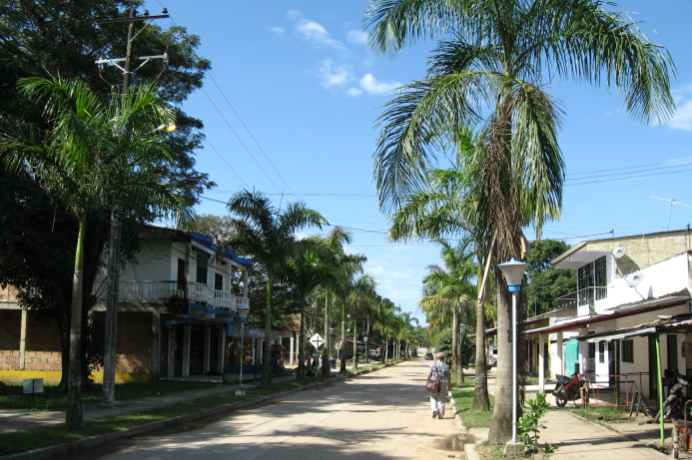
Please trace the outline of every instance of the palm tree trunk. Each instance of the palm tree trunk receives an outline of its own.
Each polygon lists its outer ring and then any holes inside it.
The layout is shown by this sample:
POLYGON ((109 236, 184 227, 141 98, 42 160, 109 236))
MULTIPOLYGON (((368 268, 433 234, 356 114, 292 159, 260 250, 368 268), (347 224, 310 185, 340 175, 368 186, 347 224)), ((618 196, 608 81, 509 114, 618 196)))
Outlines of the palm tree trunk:
POLYGON ((78 238, 75 256, 75 263, 73 283, 71 313, 70 341, 68 379, 68 403, 66 413, 66 424, 69 430, 84 430, 81 394, 81 369, 80 356, 82 317, 83 257, 86 220, 86 212, 82 212, 79 216, 79 227, 78 238))
POLYGON ((329 358, 330 351, 329 320, 329 290, 327 290, 327 294, 325 298, 325 316, 324 318, 325 350, 323 354, 322 365, 322 375, 328 376, 332 374, 331 373, 329 358))
POLYGON ((488 437, 490 441, 504 442, 510 439, 512 431, 513 379, 513 372, 511 332, 511 300, 508 299, 507 286, 502 277, 497 275, 497 316, 498 320, 497 335, 498 356, 497 361, 495 403, 491 425, 488 437))
POLYGON ((298 369, 296 377, 297 380, 302 380, 305 376, 305 318, 305 305, 306 301, 303 297, 300 304, 300 312, 299 310, 300 318, 299 334, 298 355, 298 369))
MULTIPOLYGON (((271 357, 271 303, 272 277, 268 273, 267 278, 265 320, 264 348, 263 359, 262 378, 261 387, 264 389, 271 389, 271 367, 270 369, 271 357)), ((301 334, 301 341, 303 338, 301 334)))
POLYGON ((346 359, 345 355, 346 345, 346 340, 345 317, 345 296, 342 299, 342 316, 341 331, 342 335, 341 350, 341 355, 340 372, 346 372, 346 359))
POLYGON ((473 406, 473 410, 488 411, 490 407, 487 384, 487 364, 485 348, 485 342, 486 338, 485 331, 485 315, 483 298, 477 299, 476 348, 475 373, 474 389, 475 389, 473 406))
POLYGON ((461 373, 460 364, 459 341, 459 310, 458 306, 454 305, 453 308, 453 322, 452 351, 452 368, 454 377, 457 381, 461 381, 460 375, 461 373))
POLYGON ((389 357, 389 355, 388 350, 389 350, 388 346, 389 340, 389 336, 387 335, 385 336, 384 355, 385 359, 385 363, 388 361, 389 357))
POLYGON ((357 301, 354 305, 353 328, 354 328, 353 335, 353 342, 354 340, 353 349, 354 354, 353 357, 353 366, 354 370, 358 370, 357 344, 357 301))

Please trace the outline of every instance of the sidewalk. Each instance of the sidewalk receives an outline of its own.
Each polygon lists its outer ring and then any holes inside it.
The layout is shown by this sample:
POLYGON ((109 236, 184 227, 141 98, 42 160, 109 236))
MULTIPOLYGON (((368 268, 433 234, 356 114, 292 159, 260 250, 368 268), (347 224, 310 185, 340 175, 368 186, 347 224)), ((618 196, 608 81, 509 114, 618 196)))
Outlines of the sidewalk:
MULTIPOLYGON (((639 441, 595 423, 587 421, 575 416, 563 409, 557 409, 554 405, 552 396, 548 393, 548 399, 551 403, 551 409, 543 420, 546 428, 540 431, 540 443, 548 442, 558 447, 557 452, 552 458, 557 460, 570 459, 617 460, 655 459, 669 458, 670 457, 648 446, 649 442, 639 441)), ((478 443, 487 439, 489 428, 475 428, 467 431, 474 442, 478 443)), ((526 398, 534 398, 538 389, 538 385, 528 385, 526 398)), ((495 394, 495 377, 488 376, 488 389, 490 394, 495 394)), ((478 453, 467 451, 468 459, 478 459, 478 453)), ((546 384, 546 391, 550 388, 546 384)))
MULTIPOLYGON (((91 405, 83 407, 83 415, 85 420, 95 418, 134 413, 210 396, 234 392, 242 386, 237 384, 176 393, 121 401, 117 401, 114 407, 109 408, 91 405)), ((37 427, 65 422, 65 411, 37 412, 25 412, 9 411, 0 414, 0 434, 20 430, 32 429, 37 427)), ((295 373, 283 377, 273 378, 273 382, 281 382, 295 380, 295 373)), ((259 385, 256 381, 251 384, 243 384, 242 388, 251 388, 259 385)))

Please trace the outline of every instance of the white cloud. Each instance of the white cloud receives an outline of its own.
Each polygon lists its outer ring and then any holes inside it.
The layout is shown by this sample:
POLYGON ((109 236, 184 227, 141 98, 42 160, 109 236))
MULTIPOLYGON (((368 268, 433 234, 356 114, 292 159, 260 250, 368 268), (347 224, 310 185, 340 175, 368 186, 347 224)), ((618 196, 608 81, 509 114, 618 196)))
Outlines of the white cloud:
POLYGON ((342 43, 330 37, 328 31, 320 24, 314 21, 300 20, 296 27, 296 33, 304 40, 320 46, 329 47, 340 49, 344 49, 342 43))
POLYGON ((368 35, 367 33, 360 30, 352 30, 347 33, 347 39, 350 43, 359 44, 363 44, 367 43, 367 39, 368 35))
POLYGON ((692 100, 688 100, 683 103, 678 103, 676 110, 669 124, 671 128, 679 129, 688 131, 692 131, 692 100))
POLYGON ((368 268, 367 271, 374 275, 376 275, 380 274, 384 271, 384 267, 380 265, 377 266, 368 268))
POLYGON ((348 93, 350 96, 355 97, 360 96, 358 95, 362 94, 362 90, 352 87, 353 88, 349 88, 348 93))
POLYGON ((285 29, 281 27, 272 27, 268 29, 271 30, 269 31, 276 35, 283 38, 285 31, 285 29))
POLYGON ((321 79, 323 86, 327 88, 342 86, 352 79, 350 72, 344 67, 334 65, 329 59, 321 62, 317 72, 321 79))
POLYGON ((390 93, 402 85, 402 84, 397 82, 391 83, 378 82, 372 74, 368 73, 369 74, 364 75, 359 82, 362 88, 367 92, 371 94, 386 94, 390 93))
POLYGON ((295 240, 300 241, 308 238, 309 236, 309 235, 302 233, 294 233, 293 237, 294 235, 295 240))
POLYGON ((290 10, 286 13, 286 17, 291 20, 297 20, 303 18, 303 14, 300 11, 296 10, 290 10))

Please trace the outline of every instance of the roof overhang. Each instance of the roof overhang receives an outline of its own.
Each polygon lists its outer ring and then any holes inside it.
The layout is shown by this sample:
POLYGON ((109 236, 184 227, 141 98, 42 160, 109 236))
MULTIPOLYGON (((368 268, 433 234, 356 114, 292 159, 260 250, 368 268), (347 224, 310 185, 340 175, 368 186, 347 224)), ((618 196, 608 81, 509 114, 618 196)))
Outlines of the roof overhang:
POLYGON ((590 342, 621 340, 632 337, 643 336, 647 336, 660 333, 687 333, 692 332, 692 314, 686 313, 660 319, 656 321, 641 324, 597 333, 574 337, 579 340, 590 342))
POLYGON ((553 260, 553 266, 558 269, 577 269, 606 255, 610 254, 610 251, 604 250, 591 251, 581 250, 586 244, 575 246, 574 251, 568 251, 557 258, 553 260))
POLYGON ((611 314, 592 316, 580 318, 549 326, 525 331, 526 334, 546 334, 579 329, 588 325, 609 320, 657 310, 681 304, 692 300, 690 296, 674 295, 640 302, 627 305, 614 310, 611 314))

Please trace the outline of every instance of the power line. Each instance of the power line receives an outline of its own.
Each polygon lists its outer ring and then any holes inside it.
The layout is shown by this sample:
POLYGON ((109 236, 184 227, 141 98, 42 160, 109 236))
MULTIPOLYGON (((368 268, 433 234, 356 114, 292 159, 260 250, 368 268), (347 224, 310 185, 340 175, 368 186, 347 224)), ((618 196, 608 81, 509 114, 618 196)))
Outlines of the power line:
POLYGON ((205 142, 214 150, 219 157, 231 170, 240 180, 247 188, 251 188, 250 187, 247 183, 242 177, 218 151, 205 137, 205 142))
POLYGON ((211 72, 206 73, 210 78, 234 113, 238 118, 241 123, 245 129, 257 146, 276 173, 292 194, 295 195, 295 194, 284 178, 275 166, 264 150, 260 145, 239 114, 224 93, 211 74, 211 72))

